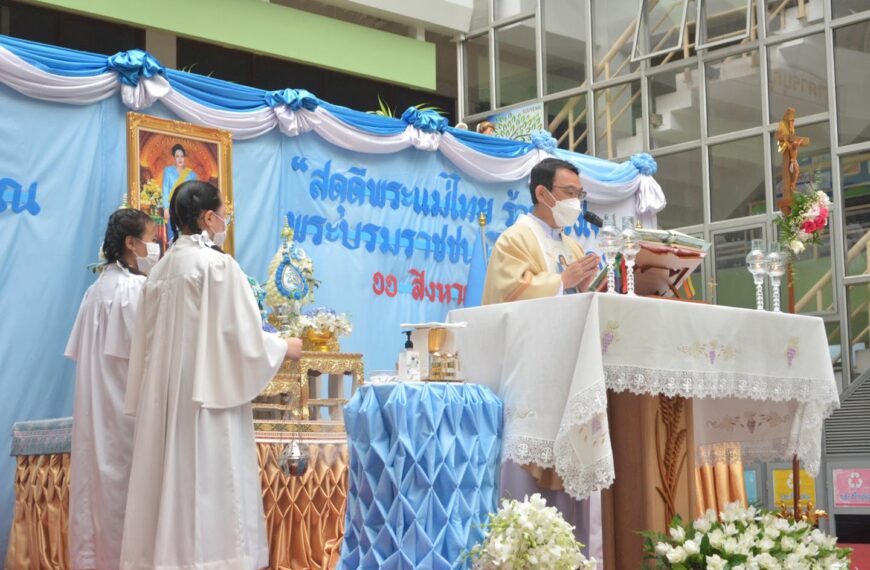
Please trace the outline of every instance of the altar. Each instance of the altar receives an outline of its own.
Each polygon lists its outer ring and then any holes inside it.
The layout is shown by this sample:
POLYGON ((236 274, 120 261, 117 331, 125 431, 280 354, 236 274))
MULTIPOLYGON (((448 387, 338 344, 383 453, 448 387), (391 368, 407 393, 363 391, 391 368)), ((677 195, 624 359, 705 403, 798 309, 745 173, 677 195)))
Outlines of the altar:
POLYGON ((727 475, 729 462, 791 460, 794 453, 813 476, 819 471, 823 422, 839 404, 823 322, 819 318, 620 295, 591 293, 455 310, 448 315, 449 322, 467 322, 467 328, 455 330, 465 376, 489 387, 505 401, 505 430, 502 460, 554 469, 568 493, 579 500, 614 485, 602 498, 606 568, 637 568, 642 559, 640 530, 664 530, 674 513, 691 519, 707 508, 721 509, 720 500, 742 499, 734 482, 715 480, 727 475))

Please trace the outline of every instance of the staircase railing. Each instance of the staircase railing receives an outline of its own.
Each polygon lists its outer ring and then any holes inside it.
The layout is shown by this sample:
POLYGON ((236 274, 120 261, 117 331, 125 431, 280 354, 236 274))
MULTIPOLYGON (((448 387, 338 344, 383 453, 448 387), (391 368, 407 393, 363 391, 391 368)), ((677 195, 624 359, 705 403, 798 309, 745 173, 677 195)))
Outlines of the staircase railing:
MULTIPOLYGON (((818 296, 822 291, 832 280, 832 270, 828 270, 795 304, 795 312, 801 312, 815 297, 817 304, 817 310, 822 311, 821 304, 818 296)), ((870 268, 870 231, 867 231, 848 251, 846 257, 846 266, 864 250, 867 256, 867 267, 870 268)), ((833 308, 833 303, 828 307, 828 311, 833 308)))
MULTIPOLYGON (((605 96, 605 103, 596 115, 596 121, 602 121, 605 126, 597 140, 606 140, 607 144, 608 156, 614 157, 613 125, 627 112, 640 96, 641 92, 634 93, 622 107, 614 113, 613 106, 630 86, 626 84, 616 88, 615 92, 608 90, 605 96)), ((578 115, 574 116, 574 107, 583 94, 568 98, 560 111, 548 125, 548 131, 553 132, 567 120, 567 128, 557 139, 560 146, 567 138, 570 150, 575 151, 589 136, 588 126, 578 137, 574 133, 576 126, 587 117, 587 108, 583 109, 578 115)), ((614 71, 610 69, 612 61, 633 37, 638 19, 634 19, 593 69, 595 75, 603 72, 605 80, 618 76, 631 61, 630 57, 624 59, 614 71)), ((768 24, 785 11, 794 0, 782 0, 768 15, 767 20, 768 24)), ((694 45, 690 40, 688 22, 684 30, 684 37, 682 54, 684 58, 688 58, 694 45)), ((758 24, 754 10, 752 10, 750 33, 741 43, 753 41, 757 38, 758 24)), ((707 18, 713 20, 745 12, 743 8, 734 8, 707 18)), ((658 31, 671 13, 678 5, 674 3, 652 28, 653 32, 658 31)), ((657 52, 678 28, 671 27, 652 50, 657 52)), ((807 18, 806 0, 798 0, 798 18, 807 18)), ((670 62, 679 52, 671 51, 664 57, 662 64, 670 62)), ((588 79, 579 86, 586 87, 588 79)), ((731 56, 727 61, 741 56, 731 56)), ((656 3, 650 3, 651 8, 656 3)))

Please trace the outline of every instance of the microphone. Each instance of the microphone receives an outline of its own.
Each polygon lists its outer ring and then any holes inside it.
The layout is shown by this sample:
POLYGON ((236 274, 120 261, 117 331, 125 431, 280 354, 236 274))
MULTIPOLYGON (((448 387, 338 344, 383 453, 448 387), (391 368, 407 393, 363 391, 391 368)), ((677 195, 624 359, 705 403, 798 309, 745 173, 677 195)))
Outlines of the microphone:
POLYGON ((596 214, 588 210, 583 213, 583 219, 589 223, 599 228, 603 226, 603 219, 596 214))

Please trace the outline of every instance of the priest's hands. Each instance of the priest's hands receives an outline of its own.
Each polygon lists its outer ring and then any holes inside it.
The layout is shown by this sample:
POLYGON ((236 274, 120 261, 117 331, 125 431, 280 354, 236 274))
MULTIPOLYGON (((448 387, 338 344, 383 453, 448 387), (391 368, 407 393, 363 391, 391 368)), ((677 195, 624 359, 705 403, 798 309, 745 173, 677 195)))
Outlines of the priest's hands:
POLYGON ((298 338, 286 338, 287 349, 286 351, 285 358, 298 361, 301 357, 302 353, 302 340, 298 338))
POLYGON ((591 253, 567 266, 561 275, 563 285, 565 289, 576 288, 580 292, 585 292, 598 273, 598 266, 600 262, 600 256, 591 253))

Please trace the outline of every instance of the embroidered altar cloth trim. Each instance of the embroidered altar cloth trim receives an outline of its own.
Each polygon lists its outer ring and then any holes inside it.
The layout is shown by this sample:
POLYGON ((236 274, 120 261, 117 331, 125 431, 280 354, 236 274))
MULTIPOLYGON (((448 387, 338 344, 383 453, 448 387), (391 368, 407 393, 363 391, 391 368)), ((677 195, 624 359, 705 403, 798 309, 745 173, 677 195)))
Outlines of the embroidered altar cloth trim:
POLYGON ((698 462, 704 464, 722 444, 738 447, 744 459, 788 459, 796 452, 811 473, 819 470, 822 422, 840 405, 823 323, 819 318, 619 295, 589 293, 451 311, 447 320, 468 322, 468 328, 457 332, 457 347, 462 354, 465 375, 493 389, 505 401, 505 439, 502 459, 556 468, 570 494, 580 499, 611 484, 614 476, 607 419, 607 390, 693 398, 698 462))

